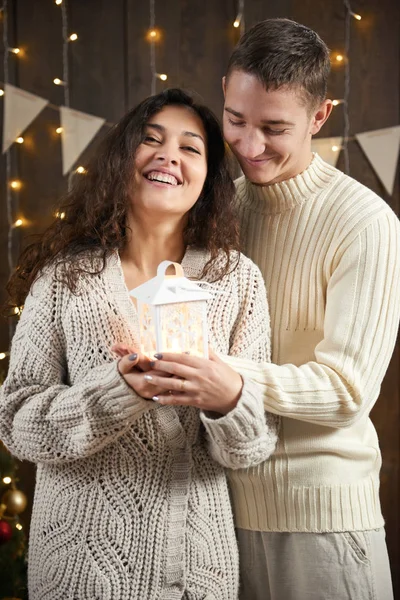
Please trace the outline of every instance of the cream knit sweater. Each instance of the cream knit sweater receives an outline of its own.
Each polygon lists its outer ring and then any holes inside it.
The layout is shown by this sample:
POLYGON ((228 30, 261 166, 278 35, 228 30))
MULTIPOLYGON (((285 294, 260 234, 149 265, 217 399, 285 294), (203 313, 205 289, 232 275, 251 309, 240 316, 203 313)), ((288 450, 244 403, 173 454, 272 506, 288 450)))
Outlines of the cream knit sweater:
POLYGON ((272 342, 272 364, 257 365, 240 359, 227 359, 233 367, 259 384, 266 410, 283 416, 278 447, 270 461, 252 469, 231 473, 230 479, 237 524, 240 528, 265 531, 320 532, 373 529, 383 525, 378 493, 381 458, 377 436, 369 414, 379 394, 380 386, 394 348, 398 326, 400 307, 400 231, 398 219, 386 203, 364 186, 327 164, 316 154, 308 169, 293 179, 266 187, 254 186, 242 176, 237 183, 245 252, 260 268, 266 283, 271 314, 272 342))
MULTIPOLYGON (((234 600, 238 594, 238 571, 236 542, 224 468, 210 458, 197 409, 167 407, 139 398, 119 374, 109 346, 120 340, 137 346, 138 330, 137 314, 127 292, 118 255, 111 255, 102 274, 81 279, 79 294, 74 296, 57 278, 52 267, 33 285, 13 340, 9 372, 0 396, 0 437, 15 456, 38 463, 29 550, 29 600, 199 600, 234 600)), ((238 354, 258 362, 269 358, 269 333, 265 287, 259 270, 243 256, 237 269, 216 285, 223 293, 209 302, 208 313, 211 345, 219 352, 238 354)), ((246 380, 238 405, 230 414, 215 421, 202 416, 213 455, 224 465, 232 467, 247 466, 265 460, 275 448, 277 418, 271 414, 266 419, 261 395, 254 396, 255 384, 246 380)), ((198 277, 207 258, 203 252, 188 249, 182 264, 187 277, 198 277)))

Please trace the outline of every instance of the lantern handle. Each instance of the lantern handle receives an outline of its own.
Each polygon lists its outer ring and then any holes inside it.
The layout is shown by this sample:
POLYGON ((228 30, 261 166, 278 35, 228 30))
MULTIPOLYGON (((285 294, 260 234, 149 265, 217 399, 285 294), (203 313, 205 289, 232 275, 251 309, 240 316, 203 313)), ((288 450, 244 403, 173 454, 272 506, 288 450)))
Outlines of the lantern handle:
POLYGON ((178 277, 184 277, 184 272, 182 267, 179 263, 171 261, 163 261, 158 265, 157 272, 157 277, 164 276, 165 278, 165 274, 169 266, 173 265, 175 269, 175 276, 178 277))

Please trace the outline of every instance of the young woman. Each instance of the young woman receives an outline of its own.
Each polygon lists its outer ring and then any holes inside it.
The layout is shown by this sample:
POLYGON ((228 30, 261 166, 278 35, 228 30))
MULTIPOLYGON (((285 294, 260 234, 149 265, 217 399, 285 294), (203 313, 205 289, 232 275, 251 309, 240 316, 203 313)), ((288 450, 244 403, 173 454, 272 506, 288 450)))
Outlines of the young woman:
POLYGON ((262 401, 255 384, 245 381, 213 355, 209 363, 216 374, 213 393, 221 398, 221 409, 212 405, 213 413, 201 413, 194 407, 171 407, 151 400, 164 390, 154 384, 158 371, 140 372, 135 354, 117 360, 112 348, 115 342, 124 343, 126 348, 138 346, 138 318, 128 291, 154 276, 161 260, 181 262, 186 276, 214 282, 220 292, 208 304, 210 342, 214 350, 260 361, 268 359, 267 303, 265 289, 258 269, 237 251, 237 231, 232 209, 234 189, 226 167, 224 145, 219 126, 209 109, 197 105, 182 91, 170 90, 142 102, 112 130, 64 206, 65 219, 55 221, 38 242, 26 248, 8 288, 17 304, 26 303, 12 345, 9 373, 0 395, 0 437, 14 455, 38 463, 29 552, 29 600, 164 600, 236 599, 238 592, 238 560, 232 517, 224 469, 210 458, 207 446, 222 464, 237 468, 263 462, 273 451, 277 437, 275 417, 265 415, 262 401))

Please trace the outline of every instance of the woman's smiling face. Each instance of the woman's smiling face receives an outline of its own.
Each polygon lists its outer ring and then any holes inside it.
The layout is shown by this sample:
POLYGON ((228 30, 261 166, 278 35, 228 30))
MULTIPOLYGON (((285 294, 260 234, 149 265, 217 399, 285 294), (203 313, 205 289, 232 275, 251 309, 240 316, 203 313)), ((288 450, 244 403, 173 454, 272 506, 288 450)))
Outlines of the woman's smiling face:
POLYGON ((177 105, 168 105, 150 118, 146 125, 144 139, 136 151, 132 211, 144 209, 148 215, 152 214, 156 217, 170 214, 177 216, 186 214, 196 202, 201 194, 207 175, 207 145, 206 134, 200 117, 193 111, 188 108, 177 105))

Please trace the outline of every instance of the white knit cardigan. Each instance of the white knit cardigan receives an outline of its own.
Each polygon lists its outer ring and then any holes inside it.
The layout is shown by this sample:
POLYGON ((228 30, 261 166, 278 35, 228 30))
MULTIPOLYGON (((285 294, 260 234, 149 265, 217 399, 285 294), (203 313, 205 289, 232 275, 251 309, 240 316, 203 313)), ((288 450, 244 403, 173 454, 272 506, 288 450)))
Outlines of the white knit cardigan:
MULTIPOLYGON (((118 254, 111 254, 102 273, 83 277, 77 295, 70 292, 51 268, 36 281, 28 297, 13 340, 8 376, 0 392, 0 437, 15 456, 38 464, 29 549, 29 600, 150 600, 199 599, 234 600, 238 593, 238 560, 232 515, 224 470, 210 455, 226 466, 237 468, 260 463, 273 452, 277 437, 277 417, 265 414, 258 388, 246 379, 238 405, 229 415, 212 420, 193 408, 163 406, 141 399, 121 378, 109 346, 119 341, 138 346, 138 318, 126 287, 118 254)), ((256 361, 269 360, 269 336, 266 294, 261 274, 250 260, 242 256, 238 267, 216 285, 223 292, 208 303, 210 343, 217 352, 239 355, 256 361)), ((198 277, 207 258, 204 253, 189 248, 182 263, 187 277, 198 277)))

